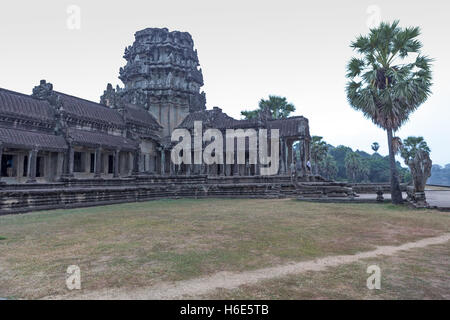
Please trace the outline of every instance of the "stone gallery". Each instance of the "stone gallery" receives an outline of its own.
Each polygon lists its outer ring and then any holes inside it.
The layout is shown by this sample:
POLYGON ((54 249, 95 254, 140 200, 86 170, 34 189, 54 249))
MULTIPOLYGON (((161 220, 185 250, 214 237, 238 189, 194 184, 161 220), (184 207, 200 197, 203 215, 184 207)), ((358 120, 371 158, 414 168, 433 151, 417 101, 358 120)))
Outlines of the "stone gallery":
POLYGON ((201 91, 203 77, 192 38, 189 33, 155 28, 149 28, 136 32, 134 43, 125 49, 126 66, 120 68, 119 77, 125 86, 113 88, 109 83, 98 103, 56 91, 51 83, 43 80, 33 89, 31 95, 0 89, 0 211, 5 212, 18 212, 34 209, 64 207, 142 200, 172 196, 278 196, 294 191, 299 182, 324 183, 322 179, 311 174, 307 166, 310 156, 310 137, 308 120, 300 115, 283 119, 273 119, 263 111, 255 120, 235 120, 217 107, 207 110, 205 93, 201 91), (275 176, 260 176, 260 163, 249 163, 247 154, 244 163, 174 165, 170 160, 170 153, 175 143, 171 141, 171 133, 178 128, 193 130, 195 121, 201 121, 205 130, 212 128, 224 131, 228 129, 279 129, 279 168, 275 176), (294 152, 293 146, 298 141, 300 152, 294 152))

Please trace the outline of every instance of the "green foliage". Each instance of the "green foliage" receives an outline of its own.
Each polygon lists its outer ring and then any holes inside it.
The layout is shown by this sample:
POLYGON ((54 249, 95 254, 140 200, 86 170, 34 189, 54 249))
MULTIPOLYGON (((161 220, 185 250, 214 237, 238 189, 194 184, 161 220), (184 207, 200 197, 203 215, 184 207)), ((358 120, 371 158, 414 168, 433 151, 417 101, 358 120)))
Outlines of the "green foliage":
POLYGON ((358 153, 354 152, 348 152, 344 160, 347 174, 347 178, 353 182, 360 182, 367 181, 369 173, 369 166, 367 162, 363 160, 363 158, 358 153))
POLYGON ((423 137, 417 137, 411 136, 405 139, 404 139, 401 145, 400 149, 400 153, 406 164, 410 160, 414 158, 418 150, 421 150, 430 153, 431 151, 423 137))
POLYGON ((337 162, 335 161, 334 157, 329 154, 327 154, 324 158, 319 164, 319 170, 321 175, 330 180, 335 180, 337 176, 338 170, 337 162))
POLYGON ((270 113, 272 118, 275 119, 287 118, 291 113, 295 111, 295 106, 287 101, 286 97, 284 97, 273 95, 269 95, 269 99, 265 100, 266 99, 261 99, 258 106, 258 109, 254 110, 246 111, 241 111, 241 115, 246 119, 253 119, 257 117, 260 111, 268 110, 270 113))
POLYGON ((252 110, 250 111, 241 111, 241 115, 245 118, 243 119, 253 119, 257 118, 258 115, 260 110, 252 110))
POLYGON ((311 154, 312 164, 317 175, 319 172, 319 163, 324 159, 327 154, 328 149, 327 144, 323 139, 322 141, 323 137, 317 136, 312 136, 311 141, 311 154))
POLYGON ((378 142, 373 142, 371 146, 372 150, 376 153, 379 149, 379 147, 380 147, 378 142))
POLYGON ((399 28, 399 20, 392 23, 381 23, 379 27, 371 29, 369 35, 357 37, 356 41, 352 42, 351 47, 360 55, 351 59, 347 67, 347 76, 349 80, 347 87, 347 97, 350 104, 353 108, 360 111, 377 125, 386 130, 398 130, 404 122, 408 120, 410 114, 426 101, 431 92, 431 65, 432 59, 422 55, 420 51, 422 45, 417 38, 420 34, 419 27, 407 28, 399 28), (410 62, 410 54, 418 54, 414 60, 410 62))
MULTIPOLYGON (((348 154, 354 153, 360 160, 360 162, 355 177, 356 182, 387 183, 390 181, 390 173, 389 156, 383 156, 377 153, 371 155, 365 152, 358 150, 354 151, 349 147, 341 145, 337 147, 335 147, 328 145, 328 155, 332 157, 336 162, 337 172, 334 179, 340 181, 352 181, 352 175, 348 176, 345 159, 348 154)), ((399 177, 401 182, 409 182, 411 179, 408 168, 401 167, 401 163, 397 162, 397 169, 399 172, 399 177)), ((320 173, 325 177, 325 172, 320 168, 320 173)))

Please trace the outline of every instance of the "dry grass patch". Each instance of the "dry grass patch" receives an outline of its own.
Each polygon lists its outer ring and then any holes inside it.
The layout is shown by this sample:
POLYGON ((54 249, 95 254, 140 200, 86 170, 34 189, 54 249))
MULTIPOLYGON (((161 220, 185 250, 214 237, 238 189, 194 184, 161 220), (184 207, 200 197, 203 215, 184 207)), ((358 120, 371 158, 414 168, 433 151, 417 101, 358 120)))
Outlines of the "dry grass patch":
POLYGON ((363 260, 350 264, 331 268, 325 271, 317 272, 309 272, 297 275, 289 276, 262 282, 257 285, 245 285, 233 290, 219 289, 207 295, 185 298, 214 299, 291 299, 295 300, 304 299, 434 299, 450 299, 450 282, 449 278, 450 264, 450 243, 442 245, 434 245, 429 247, 403 252, 396 256, 383 256, 363 260), (368 275, 366 271, 369 265, 378 265, 381 270, 381 290, 368 290, 366 284, 368 275))
POLYGON ((308 260, 329 255, 346 254, 373 249, 376 245, 395 245, 441 234, 450 231, 450 214, 428 210, 414 211, 403 207, 373 204, 326 204, 299 202, 292 200, 247 200, 214 199, 196 200, 185 199, 181 200, 165 200, 66 210, 58 210, 0 217, 0 258, 0 297, 35 298, 66 293, 65 282, 65 273, 67 266, 75 264, 81 267, 83 291, 117 287, 124 288, 134 288, 152 285, 162 281, 183 280, 223 271, 237 272, 272 266, 293 261, 308 260))

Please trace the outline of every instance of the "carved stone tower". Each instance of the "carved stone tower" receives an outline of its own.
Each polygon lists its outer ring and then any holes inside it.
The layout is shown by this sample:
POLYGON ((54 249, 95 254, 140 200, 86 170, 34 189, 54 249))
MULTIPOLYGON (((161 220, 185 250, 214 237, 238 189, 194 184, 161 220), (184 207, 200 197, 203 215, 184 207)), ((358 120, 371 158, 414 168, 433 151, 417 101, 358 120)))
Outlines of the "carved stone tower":
POLYGON ((173 31, 169 32, 167 28, 148 28, 135 33, 135 40, 132 46, 126 47, 124 57, 128 63, 120 71, 120 78, 126 87, 116 92, 126 101, 141 106, 153 114, 164 128, 163 132, 164 136, 170 135, 172 131, 189 113, 205 109, 206 100, 204 92, 200 92, 203 82, 202 70, 198 68, 199 64, 198 58, 191 35, 186 32, 173 31))

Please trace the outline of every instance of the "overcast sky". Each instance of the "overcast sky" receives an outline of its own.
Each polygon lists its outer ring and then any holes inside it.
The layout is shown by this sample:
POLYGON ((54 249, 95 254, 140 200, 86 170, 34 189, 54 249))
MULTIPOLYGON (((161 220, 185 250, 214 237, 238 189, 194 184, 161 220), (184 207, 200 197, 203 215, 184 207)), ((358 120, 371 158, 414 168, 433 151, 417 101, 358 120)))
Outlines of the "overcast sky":
POLYGON ((422 32, 423 52, 435 59, 433 96, 413 114, 410 121, 396 134, 403 138, 412 135, 423 135, 431 147, 433 162, 442 165, 450 162, 449 142, 450 138, 450 82, 448 77, 450 70, 450 42, 448 36, 450 29, 450 2, 439 0, 417 1, 364 1, 262 1, 218 1, 214 0, 196 1, 151 1, 76 1, 24 1, 2 1, 0 8, 0 87, 29 94, 41 78, 52 82, 56 90, 97 101, 108 83, 123 85, 117 77, 119 68, 124 65, 123 52, 125 47, 132 44, 135 31, 148 27, 162 27, 191 33, 197 50, 204 77, 208 109, 219 105, 227 114, 239 118, 241 109, 256 108, 260 98, 273 94, 285 96, 298 108, 295 114, 309 118, 312 135, 322 135, 326 141, 334 145, 342 144, 371 153, 370 144, 375 141, 381 144, 380 153, 387 154, 386 134, 348 105, 345 93, 345 67, 352 54, 349 44, 357 35, 367 33, 370 25, 379 20, 391 21, 398 18, 403 26, 421 26, 422 32), (80 12, 79 26, 76 12, 79 8, 80 12))

